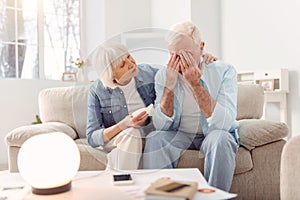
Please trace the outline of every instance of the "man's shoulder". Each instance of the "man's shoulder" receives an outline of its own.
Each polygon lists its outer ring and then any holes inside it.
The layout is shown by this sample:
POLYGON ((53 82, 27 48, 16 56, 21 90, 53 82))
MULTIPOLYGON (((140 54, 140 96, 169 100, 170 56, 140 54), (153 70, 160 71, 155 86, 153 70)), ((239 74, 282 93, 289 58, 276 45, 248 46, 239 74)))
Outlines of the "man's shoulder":
POLYGON ((230 64, 226 63, 221 60, 216 60, 218 61, 215 61, 206 65, 205 67, 210 70, 218 70, 222 71, 230 69, 234 69, 234 67, 230 64))
POLYGON ((168 69, 166 67, 162 67, 158 69, 157 73, 163 74, 161 73, 166 73, 166 69, 168 69))
POLYGON ((165 77, 166 71, 166 67, 162 67, 159 69, 158 70, 156 74, 155 79, 157 80, 160 79, 158 80, 163 80, 165 77))
POLYGON ((232 79, 232 80, 236 79, 236 75, 237 73, 235 69, 232 65, 225 63, 222 61, 215 61, 215 62, 205 65, 205 66, 202 78, 205 82, 215 83, 218 82, 222 83, 224 79, 232 79))
POLYGON ((206 65, 205 66, 204 74, 208 74, 206 75, 212 74, 216 74, 216 73, 221 75, 222 74, 228 73, 232 73, 236 74, 236 69, 230 64, 224 62, 220 60, 213 62, 206 65))

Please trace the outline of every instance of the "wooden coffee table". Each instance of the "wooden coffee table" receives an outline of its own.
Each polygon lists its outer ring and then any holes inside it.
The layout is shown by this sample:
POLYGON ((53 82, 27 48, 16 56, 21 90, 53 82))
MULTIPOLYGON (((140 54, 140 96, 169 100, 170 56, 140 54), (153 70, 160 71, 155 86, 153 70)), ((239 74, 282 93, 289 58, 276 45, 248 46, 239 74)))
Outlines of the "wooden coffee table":
POLYGON ((40 199, 38 200, 51 199, 70 199, 74 200, 97 199, 128 200, 137 199, 141 200, 145 198, 143 191, 153 182, 159 178, 164 177, 169 177, 175 180, 184 180, 197 181, 199 185, 199 188, 213 188, 216 192, 208 194, 199 192, 195 195, 194 199, 199 199, 203 200, 208 199, 227 199, 235 197, 235 194, 230 194, 209 186, 199 170, 194 168, 185 168, 183 169, 174 169, 152 170, 117 171, 113 170, 97 171, 81 171, 73 178, 72 185, 72 189, 69 191, 64 193, 53 195, 44 195, 44 196, 32 194, 30 186, 23 180, 19 173, 10 173, 6 171, 0 172, 0 200, 11 199, 28 199, 33 200, 40 199), (133 185, 123 186, 114 186, 112 180, 112 174, 121 174, 123 173, 129 173, 133 176, 134 183, 133 185), (24 189, 13 189, 3 190, 3 188, 9 188, 20 187, 24 186, 24 189))

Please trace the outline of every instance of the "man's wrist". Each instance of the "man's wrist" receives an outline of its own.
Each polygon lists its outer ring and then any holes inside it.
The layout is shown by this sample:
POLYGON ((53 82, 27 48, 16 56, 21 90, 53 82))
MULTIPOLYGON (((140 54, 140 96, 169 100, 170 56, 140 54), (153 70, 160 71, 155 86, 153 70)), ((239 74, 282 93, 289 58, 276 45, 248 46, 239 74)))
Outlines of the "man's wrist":
POLYGON ((168 96, 173 96, 174 94, 174 89, 176 88, 170 88, 166 86, 165 85, 164 91, 165 89, 164 94, 168 96))
POLYGON ((198 82, 196 83, 190 83, 190 86, 193 91, 196 91, 204 89, 202 85, 198 82))

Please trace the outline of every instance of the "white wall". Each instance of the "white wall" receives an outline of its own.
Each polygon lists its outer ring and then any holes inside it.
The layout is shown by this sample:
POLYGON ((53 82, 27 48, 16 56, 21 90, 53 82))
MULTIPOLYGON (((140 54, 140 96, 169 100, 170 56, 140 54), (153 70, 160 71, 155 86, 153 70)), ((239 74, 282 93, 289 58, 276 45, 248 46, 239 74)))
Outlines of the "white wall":
POLYGON ((9 80, 0 79, 0 89, 1 93, 0 104, 0 119, 1 123, 0 130, 0 168, 7 167, 7 148, 4 142, 5 135, 10 131, 20 126, 29 125, 36 120, 34 115, 39 114, 38 109, 38 94, 42 89, 46 88, 62 86, 69 86, 74 84, 74 83, 58 81, 27 80, 7 79, 9 80))
POLYGON ((180 21, 186 20, 190 20, 191 18, 191 1, 189 0, 151 0, 151 19, 152 27, 167 29, 169 29, 171 25, 180 21))
POLYGON ((151 0, 125 0, 127 1, 119 0, 89 0, 87 1, 83 1, 82 12, 83 10, 82 19, 82 47, 84 56, 88 56, 95 47, 107 40, 117 36, 118 37, 121 33, 133 30, 152 26, 150 17, 151 13, 151 0))
POLYGON ((90 52, 99 44, 103 42, 105 39, 105 29, 106 31, 105 22, 105 5, 104 7, 105 1, 103 0, 85 0, 87 1, 82 1, 81 30, 81 39, 82 57, 87 57, 90 52))
POLYGON ((152 9, 151 14, 152 26, 160 28, 169 29, 171 25, 184 20, 191 20, 199 27, 201 32, 202 38, 206 43, 206 51, 210 52, 217 56, 217 57, 221 57, 220 27, 220 23, 221 12, 219 0, 162 0, 152 0, 152 9))
MULTIPOLYGON (((300 34, 300 28, 299 24, 300 14, 300 1, 296 0, 267 0, 261 1, 257 0, 247 1, 222 0, 222 51, 223 59, 233 64, 239 71, 248 71, 262 69, 273 69, 286 68, 289 70, 290 88, 290 92, 288 96, 288 123, 292 136, 300 134, 300 125, 299 121, 300 117, 299 90, 300 62, 299 58, 300 34)), ((278 105, 270 105, 271 112, 270 115, 279 115, 278 105)))
POLYGON ((212 53, 218 57, 219 58, 221 58, 221 14, 220 1, 218 0, 191 0, 191 20, 199 27, 203 41, 206 43, 205 48, 206 51, 212 53))
POLYGON ((111 37, 124 32, 133 30, 133 29, 149 27, 151 26, 151 21, 150 17, 151 11, 151 0, 125 0, 127 1, 121 0, 105 0, 105 27, 106 29, 105 36, 107 40, 111 37))

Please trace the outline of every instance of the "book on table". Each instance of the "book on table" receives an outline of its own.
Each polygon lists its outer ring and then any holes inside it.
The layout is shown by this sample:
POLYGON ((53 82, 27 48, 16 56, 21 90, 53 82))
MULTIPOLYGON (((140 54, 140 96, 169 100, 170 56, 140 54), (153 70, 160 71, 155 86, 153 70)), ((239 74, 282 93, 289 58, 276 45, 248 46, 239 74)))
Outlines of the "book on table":
POLYGON ((197 182, 189 181, 179 181, 173 180, 169 178, 160 178, 149 186, 145 191, 146 197, 145 199, 148 200, 164 199, 167 200, 189 200, 193 199, 194 195, 196 194, 198 185, 197 182))

